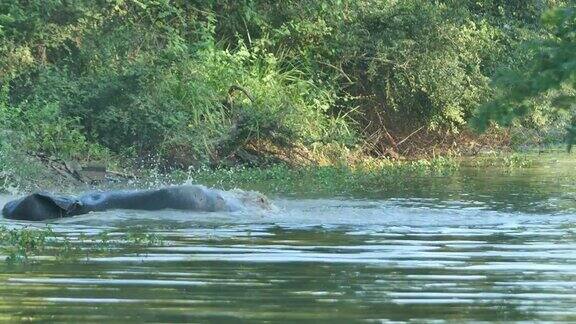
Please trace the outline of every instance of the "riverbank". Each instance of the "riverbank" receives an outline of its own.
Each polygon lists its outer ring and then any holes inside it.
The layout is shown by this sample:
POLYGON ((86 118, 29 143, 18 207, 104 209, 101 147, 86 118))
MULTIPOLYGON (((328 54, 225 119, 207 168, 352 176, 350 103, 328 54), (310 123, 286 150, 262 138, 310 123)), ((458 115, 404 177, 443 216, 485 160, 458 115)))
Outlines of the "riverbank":
POLYGON ((84 167, 53 159, 40 160, 29 156, 16 156, 7 161, 0 175, 0 188, 3 192, 20 193, 36 191, 78 192, 98 189, 132 187, 141 188, 150 188, 173 184, 192 183, 225 189, 239 188, 260 191, 267 194, 290 194, 296 192, 302 192, 304 188, 313 192, 339 194, 349 194, 366 188, 398 186, 417 178, 422 179, 429 177, 450 176, 461 168, 511 170, 535 167, 547 164, 572 161, 572 156, 564 152, 564 148, 560 146, 543 151, 539 149, 527 150, 522 152, 488 151, 472 156, 442 156, 425 159, 403 160, 394 160, 386 158, 367 158, 352 160, 343 159, 327 162, 301 165, 297 166, 281 163, 260 167, 235 166, 235 167, 204 168, 163 172, 155 168, 135 169, 121 168, 116 165, 104 166, 97 176, 88 177, 92 169, 84 167))

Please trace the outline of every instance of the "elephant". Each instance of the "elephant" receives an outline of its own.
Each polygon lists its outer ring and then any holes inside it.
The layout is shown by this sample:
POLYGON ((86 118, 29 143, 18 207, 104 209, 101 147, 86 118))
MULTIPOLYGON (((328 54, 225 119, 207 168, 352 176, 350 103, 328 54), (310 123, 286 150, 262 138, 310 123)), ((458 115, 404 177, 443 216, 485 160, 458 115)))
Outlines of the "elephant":
POLYGON ((125 190, 93 192, 82 195, 78 197, 57 195, 43 192, 31 194, 22 198, 6 203, 2 210, 2 215, 8 219, 31 221, 42 221, 85 214, 92 212, 104 211, 114 209, 128 209, 154 211, 166 209, 193 211, 213 212, 217 211, 232 212, 242 210, 250 206, 255 206, 265 209, 270 208, 271 204, 265 196, 257 193, 250 193, 242 191, 230 192, 213 189, 198 185, 182 185, 150 190, 125 190))

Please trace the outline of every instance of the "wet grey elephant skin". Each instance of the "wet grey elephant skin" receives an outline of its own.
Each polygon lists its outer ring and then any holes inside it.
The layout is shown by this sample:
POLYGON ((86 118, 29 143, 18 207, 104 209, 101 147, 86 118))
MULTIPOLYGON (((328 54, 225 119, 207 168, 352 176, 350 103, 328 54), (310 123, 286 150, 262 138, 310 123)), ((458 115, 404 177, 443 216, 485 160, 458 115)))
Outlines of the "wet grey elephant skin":
MULTIPOLYGON (((5 218, 30 221, 41 221, 79 215, 94 212, 115 209, 128 209, 153 211, 167 209, 211 212, 212 211, 235 211, 243 209, 246 201, 230 192, 226 192, 195 185, 184 185, 152 190, 114 191, 106 192, 95 192, 76 197, 55 195, 47 193, 35 193, 7 203, 2 210, 2 214, 5 218)), ((266 198, 260 195, 258 198, 262 204, 266 204, 266 198)))

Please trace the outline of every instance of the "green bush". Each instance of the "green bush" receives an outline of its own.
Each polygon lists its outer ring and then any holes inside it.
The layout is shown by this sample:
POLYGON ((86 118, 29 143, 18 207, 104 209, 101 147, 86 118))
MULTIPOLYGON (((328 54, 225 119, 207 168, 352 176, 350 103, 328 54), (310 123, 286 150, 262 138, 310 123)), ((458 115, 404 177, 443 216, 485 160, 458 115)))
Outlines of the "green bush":
POLYGON ((13 131, 15 136, 21 136, 22 140, 21 143, 27 150, 46 153, 51 155, 77 159, 86 158, 101 157, 105 150, 97 146, 87 142, 77 119, 64 117, 60 113, 58 103, 42 103, 34 104, 24 103, 18 106, 5 107, 0 110, 0 118, 5 121, 3 123, 4 129, 9 129, 13 131))
POLYGON ((461 130, 478 105, 482 104, 493 93, 488 83, 499 65, 516 66, 523 64, 515 50, 520 41, 542 34, 542 29, 538 18, 545 8, 556 5, 562 1, 436 1, 414 0, 388 1, 369 0, 357 1, 333 0, 329 1, 284 1, 280 3, 265 1, 249 1, 241 5, 226 3, 218 30, 222 39, 229 40, 239 37, 253 46, 263 46, 272 51, 281 51, 289 64, 302 65, 309 74, 331 85, 337 99, 330 111, 354 112, 355 118, 370 131, 380 131, 385 127, 394 132, 412 131, 422 125, 432 129, 447 128, 456 131, 461 130))
MULTIPOLYGON (((0 127, 18 133, 24 150, 40 151, 75 159, 108 159, 110 154, 143 160, 159 161, 165 166, 185 168, 192 165, 218 164, 243 152, 267 155, 255 148, 255 143, 265 143, 288 149, 296 145, 336 144, 346 149, 358 143, 358 133, 370 141, 387 141, 380 133, 389 132, 398 139, 421 127, 436 130, 461 131, 477 107, 496 95, 490 84, 499 66, 518 67, 526 63, 528 55, 518 46, 523 40, 547 36, 538 15, 549 8, 566 2, 553 0, 508 1, 346 0, 297 1, 243 0, 205 1, 166 1, 150 0, 86 1, 32 0, 0 2, 0 86, 3 90, 0 127), (238 86, 248 89, 249 95, 229 90, 238 86)), ((534 126, 553 124, 554 116, 533 113, 534 126)))
POLYGON ((536 127, 549 126, 568 126, 568 138, 569 148, 576 140, 576 119, 574 113, 576 106, 576 38, 576 6, 569 6, 552 9, 546 12, 542 17, 543 23, 548 33, 543 37, 527 40, 522 47, 526 52, 525 64, 512 68, 505 68, 500 71, 494 81, 496 93, 492 100, 478 109, 473 122, 477 129, 484 130, 492 120, 503 126, 509 126, 516 123, 531 124, 536 127))

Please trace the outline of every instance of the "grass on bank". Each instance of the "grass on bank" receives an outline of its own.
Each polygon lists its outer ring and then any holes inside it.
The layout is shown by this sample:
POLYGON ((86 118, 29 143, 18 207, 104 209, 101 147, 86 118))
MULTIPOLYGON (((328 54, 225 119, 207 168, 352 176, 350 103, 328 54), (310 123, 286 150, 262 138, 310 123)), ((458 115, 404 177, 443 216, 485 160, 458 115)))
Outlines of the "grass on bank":
POLYGON ((404 162, 381 159, 373 159, 352 165, 338 165, 291 167, 284 164, 275 165, 265 168, 252 168, 240 167, 214 170, 204 169, 187 172, 178 172, 171 174, 174 182, 182 182, 199 183, 207 186, 227 189, 240 188, 250 190, 256 190, 269 194, 289 194, 295 192, 313 191, 319 193, 332 193, 336 195, 348 193, 350 191, 373 187, 377 184, 385 184, 400 183, 414 177, 432 175, 448 175, 458 169, 458 162, 452 158, 439 157, 433 159, 404 162))
POLYGON ((249 190, 258 190, 265 194, 289 194, 295 192, 311 191, 329 195, 343 195, 381 186, 398 186, 415 178, 450 176, 463 167, 470 168, 492 168, 506 171, 531 167, 554 160, 571 158, 558 150, 542 154, 538 152, 509 153, 501 152, 490 152, 472 157, 445 156, 415 160, 393 160, 381 158, 367 158, 357 159, 351 162, 344 159, 330 162, 324 165, 312 164, 297 166, 280 163, 262 167, 248 167, 244 166, 192 169, 188 171, 178 170, 168 173, 152 168, 133 170, 136 178, 128 183, 112 183, 95 186, 78 186, 61 177, 48 167, 23 155, 10 155, 0 150, 0 192, 23 193, 38 191, 74 192, 98 189, 125 187, 152 188, 171 184, 194 183, 224 189, 239 188, 249 190))

